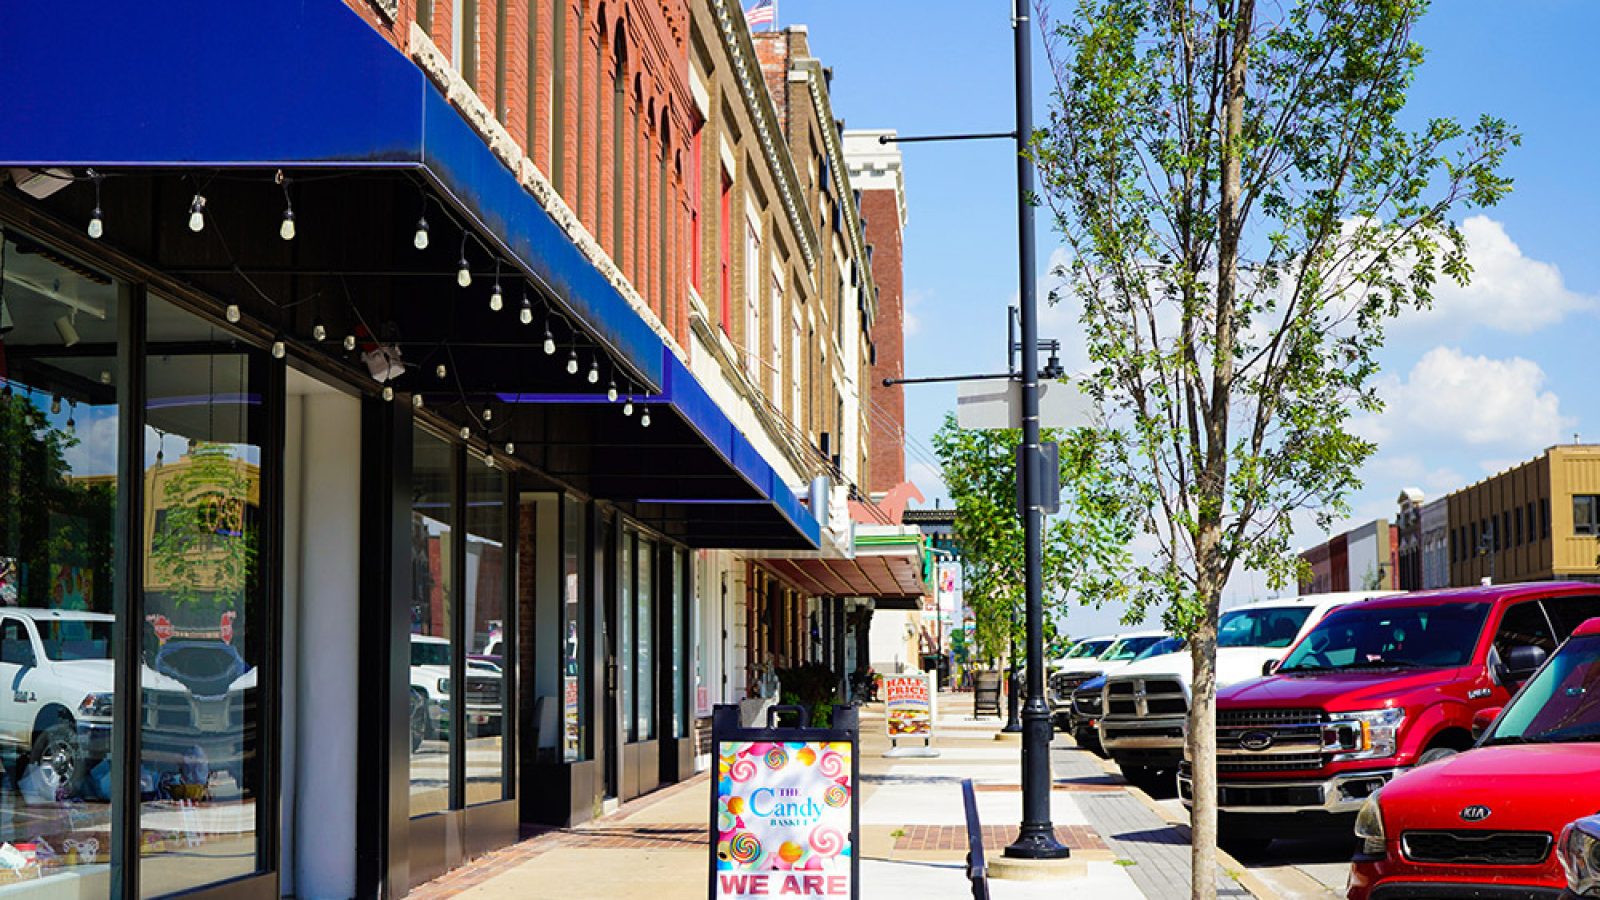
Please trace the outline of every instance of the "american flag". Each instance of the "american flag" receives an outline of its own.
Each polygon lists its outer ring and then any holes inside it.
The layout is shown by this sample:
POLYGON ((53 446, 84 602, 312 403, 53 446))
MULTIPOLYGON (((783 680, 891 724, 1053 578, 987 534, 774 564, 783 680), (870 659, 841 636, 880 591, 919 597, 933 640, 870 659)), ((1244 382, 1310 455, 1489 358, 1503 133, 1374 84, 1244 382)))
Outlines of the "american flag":
POLYGON ((764 25, 770 27, 775 24, 776 10, 776 0, 756 0, 758 1, 744 11, 748 26, 753 30, 759 25, 764 25))

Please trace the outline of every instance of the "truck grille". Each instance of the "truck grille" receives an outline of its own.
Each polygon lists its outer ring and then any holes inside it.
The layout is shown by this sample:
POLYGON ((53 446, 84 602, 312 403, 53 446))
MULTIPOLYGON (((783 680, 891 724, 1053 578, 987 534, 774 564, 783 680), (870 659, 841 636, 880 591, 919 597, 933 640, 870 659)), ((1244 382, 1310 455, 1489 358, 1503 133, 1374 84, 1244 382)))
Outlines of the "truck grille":
POLYGON ((1077 715, 1093 718, 1101 717, 1103 706, 1103 698, 1100 692, 1094 691, 1079 691, 1073 694, 1073 708, 1077 715))
POLYGON ((1314 709, 1243 709, 1218 711, 1217 742, 1220 773, 1255 773, 1319 769, 1328 762, 1322 754, 1324 712, 1314 709))
POLYGON ((1500 832, 1455 830, 1451 831, 1405 831, 1402 837, 1402 848, 1406 857, 1416 862, 1457 864, 1468 863, 1487 865, 1538 865, 1546 859, 1552 844, 1552 835, 1540 832, 1500 832))
POLYGON ((500 702, 501 688, 501 678, 477 678, 469 677, 467 681, 466 701, 472 705, 496 705, 500 702))
POLYGON ((1050 691, 1058 704, 1067 704, 1071 702, 1074 691, 1085 682, 1097 677, 1099 673, 1093 672, 1059 672, 1052 675, 1050 679, 1050 691))
POLYGON ((1319 709, 1249 709, 1227 710, 1219 709, 1217 713, 1218 728, 1238 727, 1245 728, 1299 727, 1321 724, 1325 715, 1319 709))
MULTIPOLYGON (((1252 754, 1248 756, 1224 756, 1219 746, 1218 772, 1227 774, 1311 770, 1320 768, 1326 763, 1326 759, 1321 753, 1289 754, 1252 754)), ((1233 751, 1247 753, 1249 751, 1233 751)))
POLYGON ((1105 713, 1108 718, 1119 718, 1135 719, 1148 717, 1184 716, 1188 710, 1188 698, 1181 682, 1174 678, 1159 677, 1148 679, 1113 680, 1108 682, 1105 713))

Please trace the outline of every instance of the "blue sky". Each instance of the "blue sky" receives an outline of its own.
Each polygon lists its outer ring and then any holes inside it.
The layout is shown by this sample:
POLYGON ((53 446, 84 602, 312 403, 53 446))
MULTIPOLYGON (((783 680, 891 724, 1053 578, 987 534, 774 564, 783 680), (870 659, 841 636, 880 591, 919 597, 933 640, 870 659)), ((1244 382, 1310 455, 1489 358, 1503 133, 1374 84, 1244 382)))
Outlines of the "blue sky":
MULTIPOLYGON (((1506 201, 1466 223, 1477 273, 1472 289, 1443 291, 1434 310, 1391 327, 1381 386, 1390 409, 1358 428, 1381 443, 1379 453, 1362 472, 1366 486, 1353 497, 1354 523, 1392 514, 1401 487, 1419 486, 1431 497, 1461 487, 1577 434, 1600 442, 1587 373, 1600 325, 1600 263, 1592 220, 1600 204, 1600 170, 1595 151, 1600 124, 1593 112, 1600 79, 1594 35, 1600 34, 1600 5, 1586 0, 1526 0, 1513 4, 1483 0, 1440 0, 1417 31, 1429 57, 1412 92, 1410 113, 1418 118, 1445 114, 1469 121, 1484 112, 1508 118, 1524 137, 1505 163, 1516 189, 1506 201)), ((1013 123, 1009 2, 790 0, 779 4, 780 25, 807 24, 813 53, 834 70, 831 100, 848 127, 892 127, 904 134, 1008 130, 1013 123)), ((1014 173, 1007 142, 904 146, 909 215, 905 259, 908 302, 907 371, 911 376, 998 370, 1005 365, 1005 308, 1015 297, 1014 173)), ((930 436, 954 401, 953 386, 908 388, 909 466, 931 501, 941 491, 931 461, 930 436)), ((1075 343, 1077 330, 1070 314, 1047 311, 1041 333, 1075 343)), ((1111 626, 1115 612, 1085 611, 1068 624, 1078 633, 1111 626)), ((1036 45, 1036 120, 1045 119, 1049 78, 1036 45)), ((1262 582, 1246 573, 1236 577, 1231 597, 1263 596, 1262 582)), ((1059 246, 1046 215, 1039 219, 1040 261, 1059 246)), ((1306 545, 1323 537, 1307 528, 1298 535, 1306 545)))

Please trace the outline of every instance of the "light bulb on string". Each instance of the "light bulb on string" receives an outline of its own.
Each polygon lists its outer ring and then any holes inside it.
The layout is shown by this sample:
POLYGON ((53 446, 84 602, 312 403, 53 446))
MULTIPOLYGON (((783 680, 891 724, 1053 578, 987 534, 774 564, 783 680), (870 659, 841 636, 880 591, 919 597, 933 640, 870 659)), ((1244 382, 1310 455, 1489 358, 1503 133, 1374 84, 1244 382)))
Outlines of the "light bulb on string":
POLYGON ((485 456, 485 463, 486 467, 492 469, 496 467, 496 461, 492 451, 485 456))
POLYGON ((435 373, 437 378, 441 380, 446 379, 448 372, 447 367, 442 362, 436 366, 435 373))
POLYGON ((506 455, 511 456, 515 454, 515 444, 512 442, 507 442, 504 446, 504 451, 506 455))
POLYGON ((290 241, 294 239, 296 234, 294 213, 288 187, 289 179, 280 168, 275 175, 275 182, 282 186, 285 200, 285 209, 279 231, 280 238, 285 241, 290 241))
POLYGON ((469 264, 465 254, 467 237, 464 232, 461 245, 460 258, 458 264, 457 282, 460 287, 465 288, 470 286, 472 279, 469 264))
POLYGON ((487 423, 493 420, 493 410, 489 407, 485 407, 482 412, 482 420, 487 423))
POLYGON ((459 431, 460 438, 464 441, 469 440, 471 436, 471 432, 469 426, 462 426, 459 431))
POLYGON ((232 324, 236 324, 242 319, 242 315, 239 305, 229 303, 225 309, 225 317, 228 322, 232 324))
POLYGON ((50 407, 50 413, 53 415, 59 415, 62 407, 60 395, 52 395, 52 401, 50 407))
POLYGON ((286 343, 282 340, 275 340, 271 346, 271 354, 274 359, 283 359, 286 354, 286 343))
POLYGON ((425 217, 419 217, 414 236, 414 247, 419 250, 425 250, 429 245, 429 225, 425 217))
POLYGON ((587 375, 587 381, 591 384, 597 384, 600 379, 600 373, 597 360, 592 358, 591 362, 591 366, 587 375))
POLYGON ((640 422, 641 426, 646 428, 650 427, 651 419, 648 406, 645 406, 641 414, 641 418, 640 422))
POLYGON ((414 408, 420 409, 423 407, 424 403, 423 395, 419 393, 412 396, 412 404, 414 408))
POLYGON ((75 415, 76 401, 72 401, 69 405, 69 411, 66 423, 66 427, 69 432, 75 432, 76 425, 75 420, 75 415))
POLYGON ((199 233, 205 228, 204 210, 207 199, 197 193, 192 200, 188 222, 188 227, 191 232, 199 233))
POLYGON ((634 409, 632 397, 630 395, 625 402, 623 408, 623 412, 624 416, 632 416, 634 409))
POLYGON ((353 351, 356 346, 356 337, 352 334, 347 334, 343 340, 343 346, 346 351, 353 351))
POLYGON ((92 180, 95 191, 95 205, 87 229, 88 236, 93 239, 100 239, 103 234, 103 222, 101 206, 101 184, 103 177, 93 169, 89 169, 88 173, 92 180))
POLYGON ((318 342, 324 342, 327 336, 327 329, 319 319, 313 325, 311 332, 314 340, 318 342))
POLYGON ((532 305, 524 291, 519 312, 519 321, 524 325, 531 325, 533 318, 532 305))
POLYGON ((384 401, 392 401, 394 398, 394 391, 392 386, 386 385, 383 388, 381 394, 384 401))
POLYGON ((552 356, 556 353, 557 346, 547 321, 544 334, 543 349, 544 353, 548 356, 552 356))
POLYGON ((618 398, 618 391, 614 379, 609 384, 607 395, 608 402, 616 402, 618 398))
POLYGON ((497 279, 494 285, 489 300, 489 307, 492 312, 498 312, 502 310, 503 306, 503 296, 500 284, 497 279))
POLYGON ((578 374, 580 367, 578 358, 575 349, 569 352, 569 357, 566 366, 567 374, 574 375, 578 374))

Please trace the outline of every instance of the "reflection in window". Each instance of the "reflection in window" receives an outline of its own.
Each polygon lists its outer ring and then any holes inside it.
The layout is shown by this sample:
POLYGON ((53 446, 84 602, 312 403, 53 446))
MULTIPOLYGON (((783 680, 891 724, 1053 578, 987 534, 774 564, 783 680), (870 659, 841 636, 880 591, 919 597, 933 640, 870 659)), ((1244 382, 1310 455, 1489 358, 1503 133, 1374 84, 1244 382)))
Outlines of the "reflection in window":
POLYGON ((666 614, 671 617, 671 676, 669 690, 671 713, 671 737, 678 738, 686 736, 685 730, 687 719, 685 680, 685 637, 687 610, 684 601, 684 554, 674 549, 671 553, 670 581, 666 614))
POLYGON ((634 668, 633 664, 636 642, 636 635, 634 627, 634 557, 633 552, 635 537, 632 531, 624 531, 622 535, 619 578, 620 648, 618 659, 620 694, 623 723, 629 741, 638 739, 635 714, 634 668))
POLYGON ((654 567, 654 543, 642 537, 638 543, 637 576, 637 638, 638 702, 636 712, 636 735, 641 741, 656 738, 654 709, 655 699, 655 675, 653 649, 655 643, 653 630, 654 567))
POLYGON ((119 461, 116 362, 119 308, 116 284, 39 246, 8 233, 0 241, 0 613, 0 727, 0 841, 18 850, 23 867, 0 869, 0 889, 20 895, 56 892, 70 875, 105 879, 113 832, 109 799, 112 765, 110 735, 114 675, 111 644, 114 544, 119 461))
POLYGON ((452 569, 455 476, 455 453, 451 444, 418 428, 413 437, 412 510, 411 516, 412 568, 410 699, 410 812, 413 817, 448 809, 451 764, 450 727, 453 586, 452 569))
POLYGON ((581 547, 586 523, 584 505, 571 497, 563 499, 563 560, 562 569, 564 656, 563 668, 564 732, 563 754, 566 761, 577 761, 585 758, 588 690, 582 676, 585 645, 583 624, 584 620, 579 574, 582 557, 581 547))
POLYGON ((466 568, 463 598, 469 631, 465 703, 466 804, 501 800, 505 795, 503 729, 505 696, 503 674, 507 661, 503 652, 507 566, 506 517, 506 479, 501 469, 488 467, 476 455, 468 461, 466 501, 466 568))
POLYGON ((258 669, 265 637, 255 631, 261 610, 259 502, 262 426, 260 353, 240 346, 231 335, 165 301, 151 299, 147 329, 143 566, 143 724, 139 776, 141 797, 142 895, 163 894, 257 871, 257 795, 261 779, 258 669))

